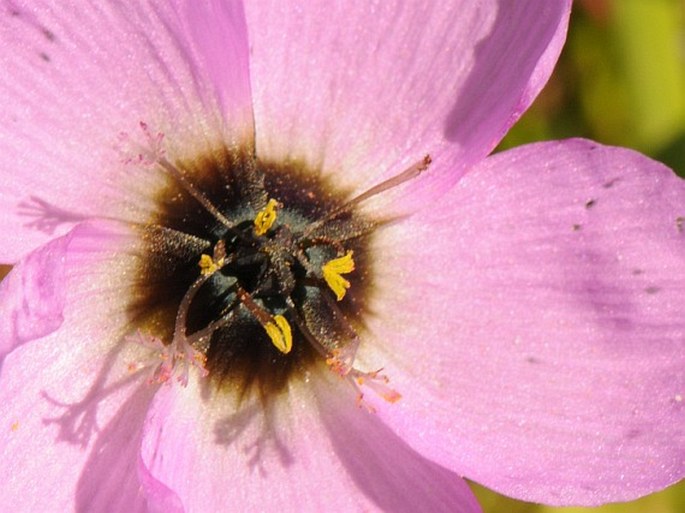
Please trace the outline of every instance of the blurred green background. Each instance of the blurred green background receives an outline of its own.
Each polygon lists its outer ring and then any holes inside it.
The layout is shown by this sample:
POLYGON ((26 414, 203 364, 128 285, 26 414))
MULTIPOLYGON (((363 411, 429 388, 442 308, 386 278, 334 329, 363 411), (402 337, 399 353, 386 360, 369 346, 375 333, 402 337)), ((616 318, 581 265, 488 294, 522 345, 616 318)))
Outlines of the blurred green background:
MULTIPOLYGON (((588 137, 605 144, 631 147, 663 162, 685 177, 685 0, 575 0, 567 44, 551 80, 535 103, 499 146, 500 150, 535 141, 573 137, 588 137)), ((514 501, 477 486, 473 486, 487 513, 685 513, 685 481, 664 491, 630 503, 609 505, 596 508, 554 508, 514 501)))
POLYGON ((631 147, 665 163, 685 177, 685 0, 575 0, 568 39, 552 78, 535 103, 499 146, 503 149, 534 141, 583 136, 607 144, 631 147))
MULTIPOLYGON (((588 137, 607 144, 631 147, 667 164, 685 177, 685 0, 576 0, 567 44, 550 82, 533 106, 502 142, 500 150, 534 141, 572 137, 588 137)), ((632 503, 610 505, 598 508, 553 508, 515 501, 473 485, 486 513, 685 513, 685 482, 632 503)), ((5 273, 0 265, 0 278, 5 273)))

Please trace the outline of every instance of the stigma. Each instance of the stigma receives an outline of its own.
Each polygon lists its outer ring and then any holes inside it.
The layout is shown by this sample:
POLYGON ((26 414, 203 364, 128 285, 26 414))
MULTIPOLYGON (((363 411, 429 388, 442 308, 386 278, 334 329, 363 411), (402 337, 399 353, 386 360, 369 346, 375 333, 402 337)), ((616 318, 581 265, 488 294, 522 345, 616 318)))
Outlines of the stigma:
POLYGON ((406 171, 353 198, 304 164, 262 162, 248 151, 223 150, 188 161, 173 161, 165 155, 162 134, 151 135, 146 124, 140 125, 150 144, 136 157, 127 160, 134 165, 143 165, 166 176, 168 185, 157 197, 157 219, 142 228, 147 255, 140 270, 141 286, 131 307, 134 331, 128 339, 151 350, 151 359, 131 366, 132 372, 151 367, 149 383, 186 383, 192 371, 215 382, 218 388, 238 390, 242 395, 256 391, 265 399, 284 391, 290 379, 304 378, 308 365, 323 366, 356 389, 360 405, 366 388, 391 403, 401 398, 380 370, 363 371, 355 366, 357 351, 364 342, 364 321, 373 284, 371 239, 384 220, 373 220, 362 214, 358 206, 368 199, 419 175, 431 162, 427 156, 406 171))

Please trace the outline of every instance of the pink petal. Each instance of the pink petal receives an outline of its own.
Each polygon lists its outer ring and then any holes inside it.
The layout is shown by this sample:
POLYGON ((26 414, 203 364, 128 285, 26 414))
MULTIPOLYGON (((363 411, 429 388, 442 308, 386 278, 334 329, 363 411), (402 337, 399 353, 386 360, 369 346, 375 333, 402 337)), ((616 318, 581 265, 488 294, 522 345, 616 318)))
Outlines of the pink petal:
POLYGON ((466 484, 456 475, 419 456, 379 421, 377 417, 357 407, 352 389, 341 383, 330 384, 324 381, 329 373, 311 375, 309 383, 299 382, 266 409, 259 401, 247 401, 237 407, 231 395, 215 395, 192 381, 188 388, 163 387, 156 397, 148 418, 142 449, 143 471, 157 481, 145 491, 159 493, 159 486, 174 490, 180 498, 186 512, 205 511, 262 511, 266 512, 373 511, 411 512, 420 511, 480 512, 479 508, 466 484))
MULTIPOLYGON (((251 66, 258 156, 268 160, 295 159, 320 168, 324 174, 334 174, 335 183, 360 193, 382 177, 393 176, 428 154, 450 173, 450 177, 433 172, 433 181, 453 183, 469 166, 486 156, 530 103, 549 76, 565 38, 570 2, 565 0, 526 2, 481 1, 425 2, 360 2, 353 4, 319 0, 306 0, 285 3, 262 1, 245 3, 252 51, 251 66)), ((407 202, 421 203, 421 197, 414 186, 407 202)))
POLYGON ((631 151, 600 146, 589 141, 576 140, 527 146, 489 158, 441 199, 408 221, 391 226, 380 236, 376 250, 379 294, 369 326, 372 340, 362 347, 358 361, 371 369, 381 367, 404 398, 395 405, 377 404, 383 418, 404 438, 426 456, 501 492, 534 502, 590 504, 626 500, 663 488, 685 476, 685 304, 682 299, 685 286, 685 184, 665 167, 631 151))
POLYGON ((164 148, 168 157, 181 159, 224 143, 251 142, 252 132, 246 29, 240 2, 203 2, 200 6, 191 1, 118 3, 33 1, 5 2, 0 10, 5 22, 0 27, 0 92, 2 136, 0 140, 0 196, 2 247, 0 261, 11 262, 54 235, 66 232, 70 226, 86 217, 100 214, 140 222, 152 216, 150 192, 168 179, 163 173, 122 163, 136 155, 135 145, 149 145, 139 123, 145 122, 153 136, 162 131, 164 148))
POLYGON ((59 327, 63 320, 62 314, 65 298, 65 278, 63 270, 64 258, 70 237, 66 236, 54 240, 30 254, 19 264, 0 283, 0 346, 0 364, 5 355, 17 346, 33 339, 45 336, 59 327))
POLYGON ((177 494, 172 490, 156 479, 147 468, 142 458, 139 453, 138 462, 138 475, 141 486, 145 493, 149 513, 184 513, 184 508, 177 494))
POLYGON ((44 268, 60 269, 63 298, 55 303, 54 283, 47 281, 44 286, 28 287, 21 298, 22 289, 12 286, 3 289, 3 305, 7 294, 13 294, 13 304, 31 300, 33 311, 43 312, 54 304, 62 304, 62 323, 44 336, 17 347, 5 357, 0 375, 0 425, 4 432, 0 438, 2 497, 2 508, 6 511, 81 511, 96 512, 123 511, 146 512, 136 472, 136 466, 144 417, 154 389, 145 384, 141 374, 130 374, 128 364, 138 356, 138 347, 120 342, 126 330, 126 296, 120 292, 131 285, 123 279, 111 280, 112 270, 134 263, 123 248, 131 248, 133 239, 126 229, 108 224, 85 224, 77 227, 66 237, 53 243, 46 249, 32 254, 13 270, 11 280, 33 283, 37 260, 44 268))

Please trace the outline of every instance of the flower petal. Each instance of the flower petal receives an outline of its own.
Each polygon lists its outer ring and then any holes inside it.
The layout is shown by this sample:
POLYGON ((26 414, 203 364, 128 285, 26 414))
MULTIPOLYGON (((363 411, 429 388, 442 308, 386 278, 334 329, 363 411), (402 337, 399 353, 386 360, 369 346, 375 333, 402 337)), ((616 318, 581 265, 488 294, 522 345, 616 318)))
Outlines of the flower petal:
POLYGON ((192 381, 187 388, 163 387, 156 397, 148 419, 142 449, 144 471, 156 479, 155 492, 161 484, 178 493, 186 512, 234 510, 239 511, 380 511, 405 512, 424 511, 477 512, 481 511, 467 486, 458 476, 419 456, 379 421, 377 417, 357 407, 352 389, 340 383, 331 384, 318 372, 307 383, 299 382, 267 408, 258 401, 242 404, 236 408, 230 395, 214 394, 192 381))
POLYGON ((0 346, 0 370, 4 356, 17 346, 33 339, 45 336, 59 327, 63 320, 62 311, 64 307, 65 295, 64 258, 70 237, 63 236, 36 250, 30 254, 19 264, 0 283, 0 346))
MULTIPOLYGON (((525 2, 482 1, 422 2, 371 2, 343 3, 324 0, 306 0, 284 3, 265 1, 247 2, 246 9, 252 53, 251 64, 258 155, 266 160, 299 159, 334 176, 336 183, 359 193, 380 179, 392 176, 429 154, 452 172, 450 177, 432 173, 433 180, 452 182, 472 164, 486 156, 530 103, 549 76, 565 38, 570 2, 564 0, 525 2)), ((419 202, 415 186, 407 201, 419 202)))
POLYGON ((488 158, 439 201, 411 219, 388 227, 380 236, 375 252, 379 294, 368 326, 374 341, 361 347, 359 359, 371 368, 383 367, 403 399, 395 405, 377 405, 384 420, 424 455, 488 486, 528 501, 562 504, 627 500, 667 486, 685 476, 685 302, 685 183, 665 167, 631 151, 600 146, 589 141, 575 140, 527 146, 488 158))
POLYGON ((168 157, 185 158, 217 145, 250 142, 253 133, 245 21, 239 1, 224 2, 137 2, 133 5, 116 2, 52 2, 40 0, 4 2, 0 12, 5 19, 0 27, 0 94, 2 135, 0 139, 0 232, 3 240, 0 261, 13 262, 29 250, 87 217, 100 214, 139 222, 150 216, 153 206, 150 191, 166 183, 166 175, 124 163, 152 145, 159 131, 164 134, 163 146, 168 157), (148 126, 148 135, 139 127, 142 121, 148 126))
MULTIPOLYGON (((122 511, 145 512, 145 503, 135 471, 144 416, 155 389, 145 384, 141 386, 142 375, 129 373, 128 362, 138 357, 139 349, 133 345, 119 343, 126 328, 126 297, 119 288, 128 286, 123 278, 111 280, 112 270, 131 262, 122 248, 131 247, 131 237, 123 227, 115 230, 110 224, 79 224, 69 235, 50 244, 47 249, 33 253, 12 271, 11 281, 32 283, 23 297, 14 285, 3 289, 2 295, 12 293, 14 305, 23 300, 32 302, 29 318, 36 312, 40 314, 61 305, 59 326, 52 325, 33 334, 34 340, 17 347, 16 341, 9 341, 16 348, 5 357, 0 374, 0 424, 4 433, 0 438, 2 494, 3 509, 10 511, 68 511, 89 512, 122 511), (46 269, 54 269, 54 275, 43 284, 34 282, 37 262, 46 269), (62 290, 62 298, 55 300, 55 282, 62 290), (45 493, 46 482, 50 484, 50 493, 45 493)), ((23 343, 22 330, 7 331, 3 330, 3 337, 9 333, 23 343)), ((14 311, 2 310, 2 325, 6 326, 14 311)))

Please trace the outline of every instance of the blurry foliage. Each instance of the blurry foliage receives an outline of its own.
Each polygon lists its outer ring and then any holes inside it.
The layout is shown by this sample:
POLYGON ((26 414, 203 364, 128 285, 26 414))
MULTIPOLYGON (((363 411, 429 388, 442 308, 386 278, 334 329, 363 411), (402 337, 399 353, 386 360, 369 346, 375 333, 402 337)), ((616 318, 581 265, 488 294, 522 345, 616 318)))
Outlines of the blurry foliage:
MULTIPOLYGON (((685 0, 576 0, 567 42, 557 67, 548 85, 531 108, 505 138, 499 149, 504 149, 535 141, 573 137, 588 137, 605 144, 631 147, 665 163, 685 177, 685 0)), ((554 508, 514 501, 478 486, 473 486, 486 513, 685 513, 685 481, 664 491, 630 503, 609 505, 595 508, 554 508)))
POLYGON ((629 503, 611 504, 599 507, 553 507, 521 502, 499 495, 481 486, 471 484, 485 513, 681 513, 685 512, 685 484, 676 485, 662 491, 629 503))
POLYGON ((538 140, 572 137, 589 137, 605 144, 631 147, 667 164, 685 177, 685 0, 577 0, 572 17, 568 39, 558 65, 548 85, 531 108, 511 131, 499 147, 503 149, 538 140))

